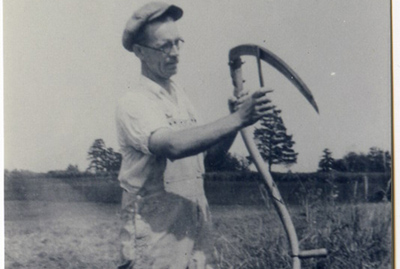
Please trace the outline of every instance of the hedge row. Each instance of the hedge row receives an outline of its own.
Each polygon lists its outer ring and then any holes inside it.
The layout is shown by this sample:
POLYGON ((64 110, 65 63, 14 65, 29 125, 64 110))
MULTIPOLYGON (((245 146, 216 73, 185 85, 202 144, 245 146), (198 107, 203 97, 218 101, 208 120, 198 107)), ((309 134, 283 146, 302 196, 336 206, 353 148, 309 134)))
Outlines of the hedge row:
MULTIPOLYGON (((311 203, 317 201, 329 202, 333 201, 341 203, 346 202, 354 202, 367 201, 374 202, 384 200, 390 200, 391 196, 390 182, 391 174, 387 173, 335 173, 337 172, 325 173, 320 172, 318 173, 271 173, 285 202, 289 204, 294 204, 311 203)), ((258 204, 264 202, 260 193, 260 186, 265 184, 260 174, 253 172, 244 173, 210 173, 205 175, 205 190, 211 203, 222 204, 229 204, 233 203, 246 204, 258 204)))
MULTIPOLYGON (((289 204, 297 204, 334 201, 339 202, 378 201, 390 198, 389 184, 390 174, 378 173, 288 173, 273 173, 274 179, 285 202, 289 204)), ((121 199, 121 190, 115 175, 104 175, 100 176, 62 178, 5 178, 5 200, 38 200, 85 201, 111 203, 119 203, 121 199), (71 188, 81 195, 72 195, 71 188), (68 183, 66 185, 57 183, 68 183)), ((239 173, 209 173, 205 175, 205 190, 210 204, 241 204, 246 205, 259 204, 264 202, 259 188, 264 184, 260 175, 253 172, 239 173)))

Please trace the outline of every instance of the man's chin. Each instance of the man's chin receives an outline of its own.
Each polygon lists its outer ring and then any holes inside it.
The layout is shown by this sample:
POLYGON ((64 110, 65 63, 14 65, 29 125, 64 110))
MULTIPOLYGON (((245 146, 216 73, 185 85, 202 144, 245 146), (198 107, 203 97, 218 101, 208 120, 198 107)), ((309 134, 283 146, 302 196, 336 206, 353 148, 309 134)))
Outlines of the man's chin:
POLYGON ((177 74, 178 70, 176 66, 175 68, 169 68, 167 72, 168 76, 171 77, 177 74))

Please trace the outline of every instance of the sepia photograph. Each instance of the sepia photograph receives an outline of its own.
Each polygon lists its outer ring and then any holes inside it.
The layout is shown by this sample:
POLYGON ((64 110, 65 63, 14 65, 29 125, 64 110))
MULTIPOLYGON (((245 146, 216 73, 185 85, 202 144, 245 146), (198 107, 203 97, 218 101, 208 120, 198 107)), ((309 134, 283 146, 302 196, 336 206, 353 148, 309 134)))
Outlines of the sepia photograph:
POLYGON ((371 0, 222 0, 218 1, 146 0, 91 1, 86 0, 3 0, 4 213, 4 269, 26 268, 169 269, 313 269, 394 268, 394 218, 393 74, 398 68, 393 70, 392 2, 371 0))

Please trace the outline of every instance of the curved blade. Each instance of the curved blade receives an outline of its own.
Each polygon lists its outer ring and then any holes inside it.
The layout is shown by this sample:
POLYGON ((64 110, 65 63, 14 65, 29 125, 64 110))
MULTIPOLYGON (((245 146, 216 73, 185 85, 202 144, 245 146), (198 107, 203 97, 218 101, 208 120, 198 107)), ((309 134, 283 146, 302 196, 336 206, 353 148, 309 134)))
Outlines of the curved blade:
POLYGON ((244 56, 248 55, 256 57, 263 60, 268 63, 276 69, 288 79, 290 80, 309 102, 319 114, 319 110, 317 104, 314 99, 312 93, 306 85, 294 71, 281 59, 276 55, 268 50, 259 46, 250 44, 240 45, 231 49, 229 53, 229 59, 231 63, 241 57, 239 56, 244 56))

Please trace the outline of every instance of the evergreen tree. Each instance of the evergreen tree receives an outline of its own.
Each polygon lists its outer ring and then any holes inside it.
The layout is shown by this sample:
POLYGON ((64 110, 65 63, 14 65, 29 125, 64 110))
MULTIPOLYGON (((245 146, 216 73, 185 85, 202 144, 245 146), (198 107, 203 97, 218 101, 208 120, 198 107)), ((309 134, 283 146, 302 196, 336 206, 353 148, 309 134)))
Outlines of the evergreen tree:
POLYGON ((326 147, 323 151, 323 155, 321 161, 320 159, 319 165, 320 171, 327 172, 331 171, 333 168, 335 160, 332 157, 332 152, 327 148, 326 147))
POLYGON ((262 119, 260 123, 261 127, 256 129, 254 133, 255 140, 259 150, 262 157, 269 165, 269 169, 271 172, 271 166, 275 164, 280 164, 289 165, 297 162, 297 154, 292 148, 295 142, 292 139, 292 135, 288 135, 286 132, 286 128, 280 115, 281 110, 273 110, 270 114, 262 119))
POLYGON ((88 152, 88 158, 90 161, 89 168, 88 166, 87 170, 93 170, 96 172, 105 172, 118 171, 120 168, 122 160, 122 156, 120 153, 116 152, 111 148, 107 148, 103 140, 104 139, 96 139, 90 148, 88 152))

